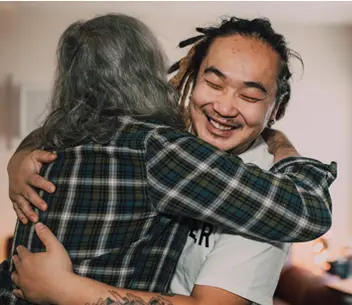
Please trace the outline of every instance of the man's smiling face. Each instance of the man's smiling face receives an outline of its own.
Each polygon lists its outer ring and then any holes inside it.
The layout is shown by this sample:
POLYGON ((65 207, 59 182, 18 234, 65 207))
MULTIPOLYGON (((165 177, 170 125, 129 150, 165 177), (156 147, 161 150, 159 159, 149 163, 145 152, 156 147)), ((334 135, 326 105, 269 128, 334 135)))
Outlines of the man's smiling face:
POLYGON ((279 104, 274 102, 277 90, 277 78, 280 67, 280 57, 267 43, 257 38, 235 35, 217 38, 210 47, 200 67, 190 102, 190 111, 192 122, 192 132, 207 142, 220 149, 239 154, 246 150, 255 138, 260 135, 270 119, 274 119, 279 104))

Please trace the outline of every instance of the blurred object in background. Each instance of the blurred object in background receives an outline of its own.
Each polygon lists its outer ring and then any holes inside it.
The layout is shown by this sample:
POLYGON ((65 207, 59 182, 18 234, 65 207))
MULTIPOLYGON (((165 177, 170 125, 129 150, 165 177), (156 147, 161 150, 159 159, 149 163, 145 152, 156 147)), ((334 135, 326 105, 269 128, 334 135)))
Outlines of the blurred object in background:
POLYGON ((339 255, 336 260, 331 261, 329 262, 330 266, 328 273, 339 276, 341 279, 345 279, 351 277, 352 279, 352 243, 350 240, 350 242, 343 246, 341 248, 339 255))
POLYGON ((328 261, 329 259, 328 242, 326 238, 322 237, 318 239, 313 243, 313 256, 314 254, 313 260, 315 267, 317 267, 322 271, 328 271, 332 268, 328 261))

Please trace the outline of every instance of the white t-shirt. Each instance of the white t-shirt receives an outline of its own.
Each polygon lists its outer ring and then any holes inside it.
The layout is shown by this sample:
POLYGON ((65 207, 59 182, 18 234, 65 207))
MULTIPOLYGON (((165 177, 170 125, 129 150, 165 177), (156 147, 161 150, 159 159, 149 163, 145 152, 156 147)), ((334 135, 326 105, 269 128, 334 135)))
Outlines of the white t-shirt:
MULTIPOLYGON (((271 244, 252 240, 236 235, 223 233, 212 225, 194 221, 194 228, 190 232, 185 246, 178 262, 174 276, 171 283, 170 290, 174 293, 185 295, 190 295, 195 284, 215 287, 223 289, 247 299, 256 304, 267 305, 273 305, 273 295, 290 246, 290 244, 275 243, 271 244)), ((267 145, 260 136, 248 151, 240 155, 244 162, 255 164, 265 170, 269 170, 273 164, 273 157, 268 151, 267 145)))

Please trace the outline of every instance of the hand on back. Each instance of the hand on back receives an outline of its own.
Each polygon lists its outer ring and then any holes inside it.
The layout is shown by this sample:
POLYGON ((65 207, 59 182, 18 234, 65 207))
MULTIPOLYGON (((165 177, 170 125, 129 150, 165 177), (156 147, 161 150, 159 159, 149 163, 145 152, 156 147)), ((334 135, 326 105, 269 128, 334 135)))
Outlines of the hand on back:
POLYGON ((27 150, 23 150, 16 153, 11 159, 7 168, 9 179, 9 195, 13 205, 13 207, 18 217, 22 223, 26 224, 29 220, 34 222, 38 222, 38 216, 33 209, 33 206, 38 208, 44 211, 47 207, 46 203, 43 200, 38 194, 35 188, 43 190, 51 193, 55 191, 55 186, 50 182, 40 176, 40 171, 43 164, 52 162, 56 159, 56 155, 49 152, 38 150, 31 151, 27 150))
POLYGON ((274 154, 274 162, 277 163, 282 160, 289 157, 298 157, 300 156, 298 152, 293 145, 285 135, 285 134, 278 130, 273 129, 269 128, 267 128, 262 132, 262 136, 266 143, 267 143, 269 151, 273 156, 274 154))

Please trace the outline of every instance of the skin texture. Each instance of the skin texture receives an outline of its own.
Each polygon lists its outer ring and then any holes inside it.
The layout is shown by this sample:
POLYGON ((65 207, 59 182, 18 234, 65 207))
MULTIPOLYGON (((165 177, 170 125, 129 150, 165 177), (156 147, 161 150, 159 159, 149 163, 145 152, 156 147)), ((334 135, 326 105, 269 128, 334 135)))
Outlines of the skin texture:
POLYGON ((279 69, 279 56, 268 44, 257 39, 236 35, 216 39, 211 46, 207 56, 201 65, 191 99, 190 108, 191 117, 193 124, 193 132, 206 141, 220 149, 239 154, 246 150, 254 140, 259 136, 266 126, 269 120, 275 118, 279 103, 274 101, 277 90, 276 80, 279 69), (221 130, 212 125, 209 118, 227 127, 235 127, 231 130, 221 130), (263 91, 257 87, 263 87, 263 91))

